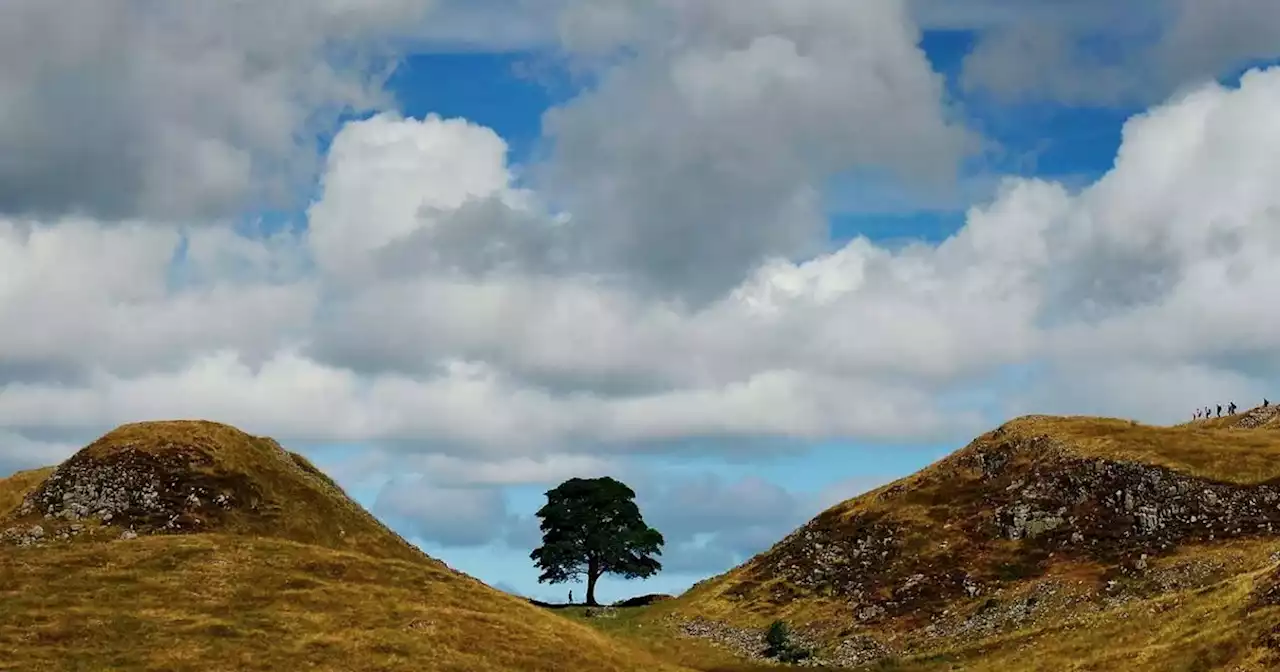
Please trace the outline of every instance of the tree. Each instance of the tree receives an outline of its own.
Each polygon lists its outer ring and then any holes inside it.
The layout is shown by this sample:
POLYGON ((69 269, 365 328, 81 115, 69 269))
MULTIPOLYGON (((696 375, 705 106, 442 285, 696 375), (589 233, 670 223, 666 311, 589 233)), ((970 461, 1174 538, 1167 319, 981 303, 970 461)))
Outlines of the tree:
POLYGON ((587 579, 586 603, 594 607, 596 581, 604 574, 617 574, 627 578, 647 578, 661 570, 661 565, 653 556, 660 555, 664 540, 660 533, 645 523, 634 500, 635 493, 627 486, 611 477, 592 479, 573 478, 546 492, 547 502, 536 514, 541 520, 540 528, 543 534, 543 545, 532 552, 530 557, 541 571, 539 583, 563 583, 585 575, 587 579))

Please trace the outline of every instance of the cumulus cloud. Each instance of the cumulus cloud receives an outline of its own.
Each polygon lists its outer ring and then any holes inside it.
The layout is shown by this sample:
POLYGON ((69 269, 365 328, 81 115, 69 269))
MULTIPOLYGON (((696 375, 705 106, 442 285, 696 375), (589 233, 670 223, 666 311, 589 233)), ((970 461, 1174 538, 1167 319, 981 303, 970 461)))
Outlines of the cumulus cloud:
MULTIPOLYGON (((1129 121, 1114 170, 1079 193, 1044 180, 1009 180, 991 203, 970 210, 965 228, 940 245, 887 250, 862 239, 809 261, 768 261, 731 292, 696 310, 591 275, 498 270, 462 273, 428 263, 391 278, 374 275, 352 285, 339 276, 302 276, 286 242, 245 241, 230 233, 187 241, 203 279, 177 288, 163 281, 177 238, 142 228, 103 230, 75 222, 6 229, 10 255, 0 313, 10 316, 5 364, 30 374, 0 389, 0 417, 7 427, 96 427, 146 417, 202 415, 239 423, 254 431, 315 440, 373 440, 409 450, 502 458, 643 448, 688 439, 963 436, 991 422, 965 401, 966 391, 1012 366, 1033 366, 1037 388, 1023 392, 1043 410, 1079 410, 1078 400, 1152 420, 1180 418, 1186 413, 1173 395, 1139 393, 1148 384, 1121 385, 1113 378, 1168 383, 1150 371, 1220 370, 1183 377, 1188 386, 1210 378, 1252 393, 1275 371, 1276 319, 1261 309, 1279 281, 1273 149, 1280 141, 1269 111, 1280 99, 1280 70, 1251 73, 1237 90, 1207 86, 1129 121), (75 310, 40 314, 30 302, 36 285, 75 310), (73 366, 82 372, 70 385, 35 378, 34 371, 73 366), (219 295, 216 269, 253 270, 219 295), (105 246, 133 263, 119 266, 89 252, 105 246), (169 367, 144 371, 147 360, 172 353, 169 367)), ((373 125, 405 124, 384 137, 412 145, 449 127, 488 149, 487 164, 465 151, 458 170, 488 177, 439 197, 437 209, 462 208, 469 188, 487 198, 513 191, 494 137, 463 123, 379 119, 373 125)), ((412 236, 441 220, 407 200, 377 223, 412 236)), ((390 209, 409 187, 388 174, 354 193, 390 209)), ((416 152, 383 146, 411 176, 443 161, 429 141, 416 152)), ((351 204, 324 235, 347 235, 367 222, 351 204)), ((553 227, 554 217, 525 201, 535 226, 553 227)), ((333 254, 374 255, 378 251, 336 244, 333 254)))
POLYGON ((691 477, 668 476, 638 489, 638 501, 647 522, 664 534, 667 544, 664 554, 664 569, 669 572, 700 574, 729 567, 767 549, 784 536, 825 509, 869 490, 890 479, 859 477, 832 484, 815 493, 796 493, 759 477, 746 477, 732 482, 710 474, 691 477))
POLYGON ((11 431, 0 429, 0 475, 0 479, 18 471, 43 467, 60 462, 73 454, 80 447, 68 443, 36 440, 11 431))
POLYGON ((96 370, 132 375, 185 367, 193 352, 227 350, 254 362, 274 352, 290 331, 310 323, 314 294, 308 282, 292 282, 293 272, 276 268, 290 259, 290 253, 268 242, 249 242, 224 228, 210 229, 184 239, 180 230, 133 224, 107 226, 85 219, 64 219, 48 223, 0 218, 0 349, 0 369, 12 372, 7 380, 78 382, 96 370), (182 261, 188 281, 176 285, 171 275, 175 261, 182 261))
MULTIPOLYGON (((976 48, 965 58, 963 82, 968 89, 988 91, 1005 100, 1053 100, 1070 104, 1146 104, 1188 86, 1222 75, 1243 61, 1280 57, 1280 7, 1268 0, 1230 0, 1216 4, 1189 0, 1159 0, 1141 3, 1056 3, 1031 4, 987 2, 954 20, 975 22, 980 15, 988 19, 976 48)), ((922 15, 938 11, 920 7, 922 15)))
POLYGON ((488 488, 437 487, 420 477, 394 478, 381 489, 372 507, 372 512, 396 527, 409 537, 447 547, 483 546, 491 543, 508 523, 510 519, 505 498, 500 490, 488 488))
POLYGON ((542 220, 518 220, 515 210, 528 210, 531 193, 511 187, 513 175, 506 161, 507 143, 490 129, 459 119, 443 119, 433 114, 422 120, 381 115, 345 125, 332 143, 321 183, 323 195, 309 210, 308 239, 319 270, 341 283, 358 283, 417 274, 427 270, 487 272, 506 262, 530 262, 539 252, 538 234, 549 229, 542 220))
POLYGON ((545 115, 544 124, 552 150, 551 160, 540 168, 541 186, 573 213, 572 230, 596 269, 626 270, 634 284, 694 303, 710 300, 739 283, 757 265, 770 257, 802 258, 821 250, 827 229, 818 194, 826 179, 851 170, 880 171, 913 178, 947 178, 973 139, 947 112, 943 83, 917 45, 919 32, 899 1, 858 4, 827 0, 736 0, 731 2, 573 3, 561 18, 561 39, 572 54, 608 54, 593 89, 545 115), (618 61, 616 55, 623 47, 636 55, 618 61))
POLYGON ((439 454, 405 455, 382 450, 368 449, 349 455, 335 463, 334 470, 344 478, 356 482, 387 472, 411 473, 418 474, 436 484, 472 487, 481 486, 506 486, 555 484, 572 477, 588 478, 608 475, 619 470, 619 462, 598 456, 582 454, 553 454, 484 460, 439 454))
MULTIPOLYGON (((838 482, 814 492, 795 492, 756 476, 729 481, 713 474, 685 475, 675 471, 616 464, 607 472, 597 472, 588 466, 571 472, 568 462, 560 474, 529 474, 529 482, 553 484, 571 476, 615 475, 635 485, 638 504, 647 524, 661 531, 666 541, 663 558, 665 572, 699 574, 725 568, 764 550, 798 526, 829 507, 870 490, 891 479, 887 477, 857 477, 838 482)), ((380 491, 374 511, 421 540, 444 546, 479 546, 500 543, 510 549, 526 552, 542 543, 537 517, 510 513, 502 494, 502 485, 511 483, 509 476, 485 480, 486 465, 471 465, 471 469, 429 471, 420 466, 401 466, 401 472, 422 470, 419 475, 396 477, 380 491), (445 514, 454 510, 457 520, 445 514)))
POLYGON ((345 125, 332 144, 306 233, 262 237, 211 219, 200 227, 74 217, 5 216, 0 227, 0 426, 28 437, 53 430, 82 437, 122 422, 161 417, 211 417, 288 440, 369 442, 393 455, 429 454, 441 471, 476 469, 475 484, 496 483, 503 473, 556 473, 553 463, 699 444, 740 451, 760 448, 760 439, 963 439, 1012 412, 1097 410, 1155 421, 1182 419, 1200 395, 1254 395, 1277 378, 1277 316, 1263 309, 1280 282, 1277 165, 1280 70, 1253 71, 1236 90, 1213 85, 1187 91, 1129 121, 1113 171, 1083 189, 1041 180, 1011 180, 967 214, 965 228, 941 244, 885 248, 860 237, 838 250, 802 254, 791 226, 816 227, 804 197, 826 174, 860 161, 913 174, 924 146, 960 148, 963 132, 947 121, 938 83, 915 46, 912 23, 893 5, 846 17, 842 3, 750 3, 740 15, 658 2, 639 20, 623 7, 596 44, 566 43, 585 54, 625 45, 639 54, 600 67, 600 84, 551 115, 553 153, 538 180, 510 163, 501 137, 468 121, 379 115, 345 125), (884 66, 885 81, 867 83, 834 62, 884 66), (731 87, 705 99, 704 78, 737 69, 731 87), (990 388, 1024 380, 1020 394, 988 408, 990 388), (865 139, 854 121, 862 114, 894 118, 865 139), (649 22, 679 26, 669 42, 649 22))
POLYGON ((103 218, 197 218, 234 212, 250 198, 260 203, 283 196, 309 178, 314 164, 314 136, 346 108, 365 109, 386 104, 378 83, 378 57, 394 54, 395 39, 411 37, 433 4, 433 0, 379 0, 372 2, 290 0, 270 3, 156 3, 139 0, 109 0, 87 3, 64 0, 16 0, 6 3, 0 27, 0 193, 0 213, 53 217, 76 213, 103 218))

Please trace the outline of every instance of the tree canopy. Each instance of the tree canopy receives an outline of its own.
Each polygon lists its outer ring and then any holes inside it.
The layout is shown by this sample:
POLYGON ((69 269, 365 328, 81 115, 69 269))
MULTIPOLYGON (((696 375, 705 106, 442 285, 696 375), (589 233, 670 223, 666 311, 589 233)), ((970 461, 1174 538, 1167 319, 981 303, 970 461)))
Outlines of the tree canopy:
POLYGON ((613 478, 604 477, 592 479, 569 479, 546 493, 547 503, 537 512, 544 543, 529 555, 541 572, 538 582, 561 583, 585 576, 587 580, 586 604, 595 605, 595 588, 598 578, 605 574, 614 574, 629 578, 647 578, 661 570, 661 564, 652 556, 659 556, 664 542, 662 535, 645 523, 634 500, 635 494, 631 488, 613 478))

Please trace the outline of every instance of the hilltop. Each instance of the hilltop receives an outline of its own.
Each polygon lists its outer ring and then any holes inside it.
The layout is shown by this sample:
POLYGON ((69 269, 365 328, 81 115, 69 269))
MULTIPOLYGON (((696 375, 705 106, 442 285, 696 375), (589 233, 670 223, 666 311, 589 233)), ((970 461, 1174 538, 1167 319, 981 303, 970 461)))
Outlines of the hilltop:
POLYGON ((1274 669, 1280 662, 1280 574, 1276 574, 1280 536, 1280 411, 1271 406, 1224 418, 1163 428, 1104 418, 1031 416, 1010 421, 920 472, 826 510, 763 553, 656 609, 688 633, 744 650, 759 646, 760 629, 776 618, 787 620, 829 660, 846 664, 878 663, 885 669, 1013 669, 1061 669, 1078 664, 1093 669, 1274 669))
POLYGON ((252 436, 232 427, 205 421, 168 421, 124 425, 104 435, 55 468, 17 474, 0 492, 0 505, 16 497, 16 491, 28 486, 17 506, 0 510, 3 535, 21 545, 34 543, 40 538, 89 538, 112 530, 140 535, 209 532, 284 539, 335 549, 357 551, 371 556, 418 561, 426 557, 346 496, 339 486, 298 453, 287 451, 272 439, 252 436), (40 537, 33 538, 31 530, 38 527, 40 537))
POLYGON ((277 442, 210 421, 178 421, 127 424, 101 437, 57 467, 21 472, 0 483, 0 668, 28 670, 273 670, 298 668, 341 670, 616 671, 680 670, 595 631, 489 587, 429 557, 377 521, 301 455, 284 450, 277 442))

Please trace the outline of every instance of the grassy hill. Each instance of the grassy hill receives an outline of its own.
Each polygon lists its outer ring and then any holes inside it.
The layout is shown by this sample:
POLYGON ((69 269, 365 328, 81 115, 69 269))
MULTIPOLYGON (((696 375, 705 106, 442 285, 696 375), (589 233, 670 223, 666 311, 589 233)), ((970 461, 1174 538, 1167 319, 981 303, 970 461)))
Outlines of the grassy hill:
POLYGON ((426 556, 378 522, 304 459, 270 441, 212 422, 130 424, 106 435, 58 467, 18 473, 0 482, 0 670, 270 670, 294 667, 342 670, 633 670, 726 672, 777 669, 758 660, 765 625, 784 618, 822 663, 880 670, 1280 670, 1280 411, 1270 408, 1168 428, 1102 418, 1030 416, 1011 421, 916 474, 830 508, 759 556, 672 599, 642 599, 643 606, 604 610, 544 609, 484 585, 426 556))
POLYGON ((22 472, 0 481, 0 670, 315 670, 600 671, 680 670, 641 650, 491 588, 421 553, 368 514, 311 464, 272 441, 207 421, 129 424, 107 434, 56 468, 22 472))
POLYGON ((965 448, 915 474, 827 510, 765 552, 725 574, 703 582, 678 599, 653 607, 647 618, 675 623, 686 632, 743 650, 759 646, 761 629, 774 619, 785 619, 829 661, 891 669, 1059 670, 1063 669, 1184 670, 1280 668, 1280 610, 1276 609, 1280 536, 1280 413, 1269 407, 1226 418, 1164 428, 1102 418, 1033 416, 1017 419, 981 436, 965 448))

